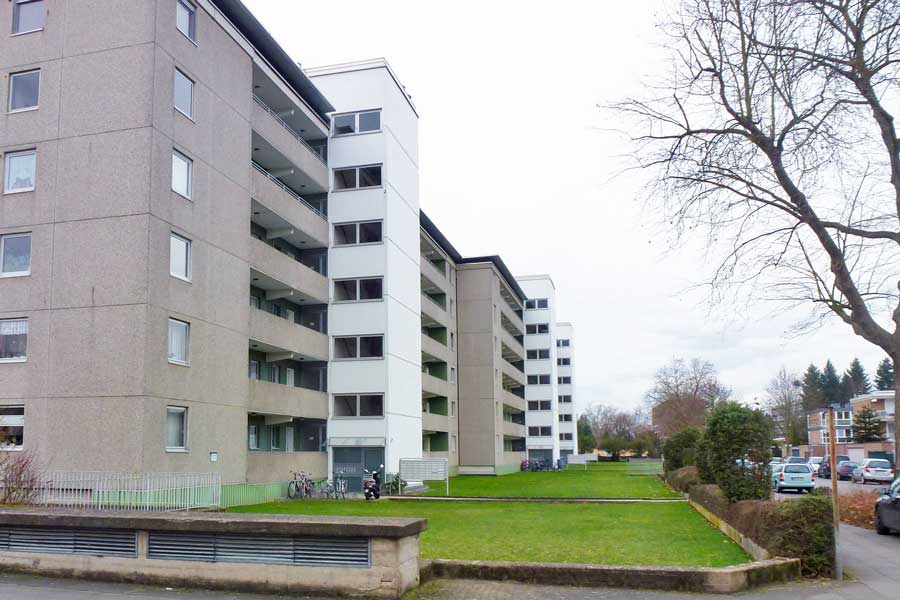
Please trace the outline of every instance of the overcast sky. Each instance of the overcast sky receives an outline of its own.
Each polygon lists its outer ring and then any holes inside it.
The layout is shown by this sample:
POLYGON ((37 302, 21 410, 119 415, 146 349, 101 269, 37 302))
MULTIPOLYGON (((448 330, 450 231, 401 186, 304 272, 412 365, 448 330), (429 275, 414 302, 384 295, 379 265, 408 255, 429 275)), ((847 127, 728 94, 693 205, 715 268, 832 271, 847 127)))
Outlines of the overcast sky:
POLYGON ((629 148, 612 115, 596 107, 630 96, 647 94, 641 86, 664 73, 667 65, 656 25, 666 0, 525 2, 513 1, 402 2, 243 0, 293 58, 309 67, 385 56, 411 95, 419 111, 420 201, 422 207, 463 255, 500 254, 514 274, 551 273, 558 291, 557 319, 573 322, 576 328, 575 386, 579 411, 596 402, 626 408, 640 406, 658 368, 675 357, 702 357, 718 366, 721 378, 743 401, 763 400, 767 383, 782 365, 801 373, 810 362, 821 365, 830 357, 841 371, 858 355, 872 377, 882 352, 854 335, 847 326, 832 321, 818 331, 798 337, 789 332, 807 313, 776 306, 708 306, 703 293, 686 291, 707 277, 713 264, 699 246, 673 251, 656 214, 646 209, 640 190, 646 174, 622 171, 629 148))

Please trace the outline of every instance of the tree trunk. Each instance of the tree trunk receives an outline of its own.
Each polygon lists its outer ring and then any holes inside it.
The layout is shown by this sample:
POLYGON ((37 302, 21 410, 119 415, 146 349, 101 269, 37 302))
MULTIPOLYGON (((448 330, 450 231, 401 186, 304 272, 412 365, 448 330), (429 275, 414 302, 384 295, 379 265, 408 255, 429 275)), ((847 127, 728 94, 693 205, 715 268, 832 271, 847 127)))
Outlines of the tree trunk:
POLYGON ((900 361, 896 358, 892 357, 894 365, 894 415, 893 419, 894 437, 894 461, 895 469, 900 463, 900 435, 900 372, 897 367, 900 366, 900 361))

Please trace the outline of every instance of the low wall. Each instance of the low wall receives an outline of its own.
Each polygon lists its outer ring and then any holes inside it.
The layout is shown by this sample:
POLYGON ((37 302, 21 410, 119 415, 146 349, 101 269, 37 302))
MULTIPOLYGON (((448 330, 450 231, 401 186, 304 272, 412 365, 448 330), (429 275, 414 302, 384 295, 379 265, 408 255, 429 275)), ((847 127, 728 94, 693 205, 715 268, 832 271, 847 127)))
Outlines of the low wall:
POLYGON ((318 594, 396 598, 419 583, 419 534, 427 528, 425 519, 350 518, 209 513, 104 513, 69 510, 0 510, 0 570, 46 575, 151 584, 287 594, 318 594))

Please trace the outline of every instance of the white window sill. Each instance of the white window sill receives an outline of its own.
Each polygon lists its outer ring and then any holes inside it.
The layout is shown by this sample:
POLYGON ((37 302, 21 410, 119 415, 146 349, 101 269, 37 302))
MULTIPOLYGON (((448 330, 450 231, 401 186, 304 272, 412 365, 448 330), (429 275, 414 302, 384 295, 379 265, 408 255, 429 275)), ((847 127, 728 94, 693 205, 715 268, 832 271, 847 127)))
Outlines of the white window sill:
POLYGON ((334 193, 343 192, 363 191, 367 190, 380 189, 384 188, 383 183, 382 185, 350 188, 338 189, 334 189, 330 190, 334 193))
POLYGON ((168 453, 189 453, 189 449, 185 448, 176 448, 166 447, 165 451, 168 453))
POLYGON ((5 278, 26 277, 31 275, 30 270, 25 272, 18 272, 0 273, 0 279, 5 278))
POLYGON ((0 358, 0 364, 8 364, 23 363, 27 362, 27 357, 22 357, 20 358, 0 358))
POLYGON ((339 244, 333 244, 332 247, 335 248, 355 247, 364 246, 369 246, 382 245, 384 244, 383 240, 376 242, 353 243, 339 244))
POLYGON ((3 195, 9 195, 34 192, 36 188, 32 187, 30 188, 17 189, 9 190, 4 190, 3 195))
POLYGON ((383 133, 383 129, 374 130, 369 131, 346 133, 336 134, 332 133, 332 138, 335 139, 350 137, 383 133))
POLYGON ((183 194, 180 192, 174 189, 170 190, 178 196, 188 201, 193 202, 193 200, 191 196, 183 194))
POLYGON ((360 357, 338 358, 333 358, 332 360, 341 362, 352 361, 371 361, 384 360, 384 355, 379 357, 360 357))
POLYGON ((196 41, 189 36, 190 35, 186 33, 180 29, 176 27, 176 28, 184 37, 186 39, 192 44, 196 47, 199 47, 196 41))
POLYGON ((27 112, 37 111, 39 107, 37 105, 32 107, 28 107, 17 109, 11 109, 7 111, 8 116, 9 115, 27 112))
POLYGON ((380 420, 384 419, 384 415, 378 416, 332 416, 332 419, 339 420, 380 420))
POLYGON ((174 274, 170 272, 170 276, 174 278, 187 283, 189 284, 193 283, 191 279, 182 277, 178 275, 174 274))
POLYGON ((192 116, 186 113, 176 106, 173 106, 174 110, 189 120, 193 123, 196 124, 196 122, 192 116))
POLYGON ((351 300, 333 300, 331 304, 357 304, 366 303, 383 302, 384 298, 379 298, 377 299, 373 299, 351 300))
POLYGON ((29 34, 43 31, 44 29, 42 26, 41 28, 25 31, 19 32, 15 32, 10 34, 10 37, 15 37, 29 34))
POLYGON ((187 362, 179 361, 172 359, 168 359, 168 363, 176 366, 189 367, 191 365, 187 362))

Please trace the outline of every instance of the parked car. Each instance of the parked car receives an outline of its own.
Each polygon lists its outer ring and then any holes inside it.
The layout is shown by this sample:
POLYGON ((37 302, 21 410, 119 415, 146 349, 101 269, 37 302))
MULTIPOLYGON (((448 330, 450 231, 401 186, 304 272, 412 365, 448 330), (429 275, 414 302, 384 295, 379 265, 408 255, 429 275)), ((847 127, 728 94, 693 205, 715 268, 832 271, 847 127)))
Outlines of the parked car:
POLYGON ((810 457, 806 463, 815 471, 819 471, 818 470, 823 460, 823 457, 810 457))
POLYGON ((875 513, 875 528, 877 533, 883 535, 890 534, 892 530, 900 532, 900 477, 888 488, 881 489, 882 495, 876 500, 875 513))
POLYGON ((807 464, 808 459, 802 457, 796 456, 792 456, 787 458, 785 462, 788 464, 807 464))
POLYGON ((867 459, 853 470, 851 477, 852 481, 865 484, 871 481, 876 482, 892 482, 894 478, 893 470, 890 462, 885 459, 867 459))
MULTIPOLYGON (((830 456, 826 454, 823 458, 818 470, 818 476, 825 478, 831 478, 830 467, 830 456)), ((838 464, 843 461, 852 462, 848 455, 836 455, 836 460, 838 464)))
POLYGON ((848 480, 852 478, 852 472, 860 465, 852 461, 840 461, 837 466, 837 472, 838 480, 848 480))
POLYGON ((784 459, 781 457, 772 457, 769 464, 771 465, 784 464, 784 459))
POLYGON ((810 491, 815 487, 815 471, 806 464, 796 463, 788 463, 777 467, 773 471, 771 478, 772 486, 776 492, 781 492, 787 489, 792 489, 802 492, 803 490, 810 491))

